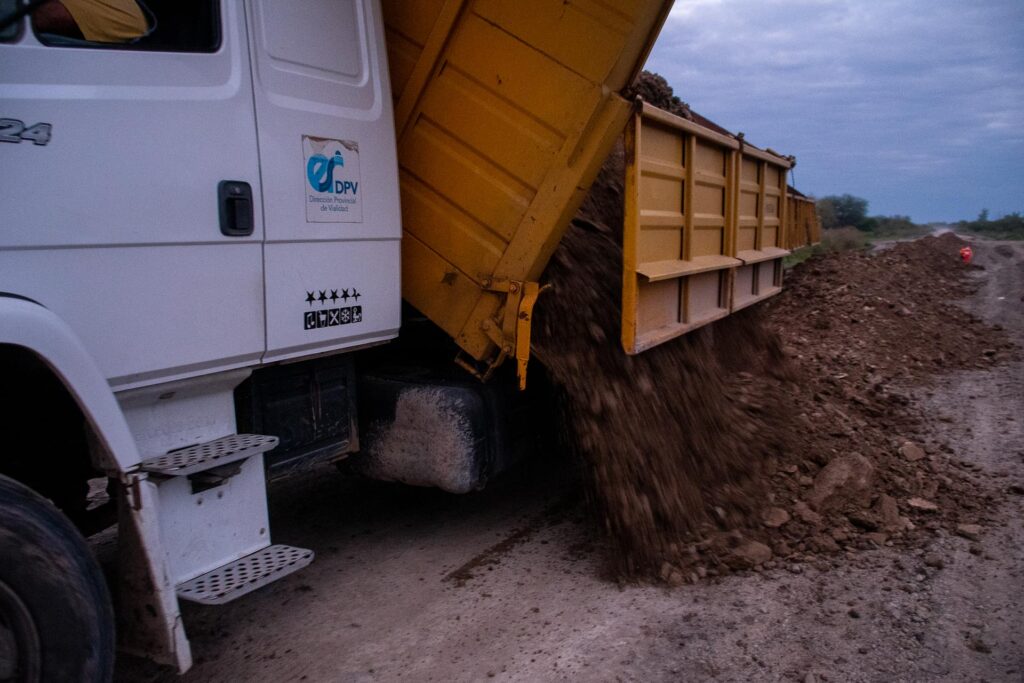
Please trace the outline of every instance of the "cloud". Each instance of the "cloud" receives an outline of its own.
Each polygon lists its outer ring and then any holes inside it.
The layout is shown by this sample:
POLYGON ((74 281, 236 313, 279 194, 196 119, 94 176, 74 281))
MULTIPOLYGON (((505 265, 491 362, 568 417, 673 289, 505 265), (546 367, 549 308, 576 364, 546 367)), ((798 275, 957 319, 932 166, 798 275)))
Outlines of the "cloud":
POLYGON ((750 141, 798 155, 802 189, 819 194, 850 192, 869 198, 875 212, 910 214, 919 220, 976 216, 980 204, 1003 212, 1024 210, 1024 40, 1024 2, 1003 0, 972 4, 949 0, 924 3, 908 0, 680 0, 671 13, 647 65, 665 76, 685 102, 727 128, 744 131, 750 141))

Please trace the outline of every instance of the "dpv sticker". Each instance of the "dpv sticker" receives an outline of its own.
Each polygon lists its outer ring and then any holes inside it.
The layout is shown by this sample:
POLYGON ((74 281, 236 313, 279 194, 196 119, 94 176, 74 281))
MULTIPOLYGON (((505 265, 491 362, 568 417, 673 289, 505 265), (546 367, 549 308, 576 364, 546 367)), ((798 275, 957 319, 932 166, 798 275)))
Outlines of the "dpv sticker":
POLYGON ((329 139, 303 135, 304 181, 306 196, 306 222, 362 222, 360 169, 358 143, 353 141, 329 139))

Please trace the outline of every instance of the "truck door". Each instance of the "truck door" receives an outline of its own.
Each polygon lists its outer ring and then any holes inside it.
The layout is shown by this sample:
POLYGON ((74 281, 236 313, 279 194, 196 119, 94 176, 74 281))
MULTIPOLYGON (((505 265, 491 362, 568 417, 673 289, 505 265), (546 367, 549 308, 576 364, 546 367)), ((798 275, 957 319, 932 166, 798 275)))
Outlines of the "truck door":
POLYGON ((395 336, 399 325, 400 289, 400 211, 395 140, 380 7, 376 0, 305 0, 301 2, 254 0, 248 4, 265 231, 264 262, 268 361, 375 343, 395 336))
POLYGON ((58 313, 76 331, 116 390, 256 363, 264 349, 262 214, 251 76, 243 5, 236 2, 146 0, 149 34, 132 43, 101 42, 49 32, 25 23, 12 38, 0 40, 0 183, 4 196, 0 225, 0 290, 28 296, 58 313))

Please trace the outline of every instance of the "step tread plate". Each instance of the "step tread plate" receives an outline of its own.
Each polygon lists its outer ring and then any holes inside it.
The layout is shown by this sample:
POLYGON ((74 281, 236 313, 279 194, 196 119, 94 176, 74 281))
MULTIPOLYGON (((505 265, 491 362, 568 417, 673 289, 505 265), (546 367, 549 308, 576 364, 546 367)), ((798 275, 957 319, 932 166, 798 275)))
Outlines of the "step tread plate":
POLYGON ((272 545, 178 585, 176 591, 179 598, 203 604, 214 605, 224 604, 286 576, 308 565, 314 558, 313 550, 278 544, 272 545))
POLYGON ((207 442, 169 452, 163 455, 145 460, 139 465, 143 471, 170 476, 184 476, 240 460, 273 449, 278 443, 278 437, 272 436, 249 434, 236 434, 223 437, 207 442))

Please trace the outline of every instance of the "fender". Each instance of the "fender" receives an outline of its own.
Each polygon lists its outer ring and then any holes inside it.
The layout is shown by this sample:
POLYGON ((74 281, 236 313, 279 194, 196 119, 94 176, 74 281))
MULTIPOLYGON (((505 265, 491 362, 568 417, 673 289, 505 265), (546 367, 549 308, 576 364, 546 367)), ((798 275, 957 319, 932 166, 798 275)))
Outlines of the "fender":
POLYGON ((75 399, 101 445, 98 465, 122 482, 119 529, 129 551, 120 554, 117 590, 126 598, 118 610, 118 621, 122 636, 122 646, 185 672, 192 664, 189 642, 185 636, 175 593, 166 567, 156 514, 155 487, 143 473, 130 473, 140 462, 137 446, 118 403, 107 381, 72 329, 54 313, 38 303, 21 296, 0 292, 0 344, 19 346, 35 353, 60 379, 75 399), (150 610, 136 609, 145 603, 150 610))
POLYGON ((120 474, 137 466, 140 461, 137 446, 118 403, 107 381, 72 329, 54 313, 38 303, 17 295, 0 292, 0 343, 22 347, 36 354, 60 379, 76 401, 93 430, 102 447, 100 457, 103 461, 97 464, 109 472, 120 474))

